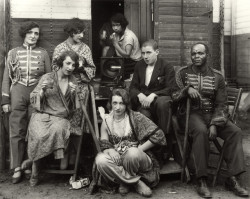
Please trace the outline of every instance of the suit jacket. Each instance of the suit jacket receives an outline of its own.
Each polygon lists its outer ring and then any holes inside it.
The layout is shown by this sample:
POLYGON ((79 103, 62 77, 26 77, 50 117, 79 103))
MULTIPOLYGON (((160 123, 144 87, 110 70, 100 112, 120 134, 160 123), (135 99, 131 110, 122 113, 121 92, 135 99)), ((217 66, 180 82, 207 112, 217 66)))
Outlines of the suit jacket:
POLYGON ((133 78, 130 87, 130 95, 132 106, 133 109, 140 105, 139 102, 137 95, 140 93, 146 94, 144 95, 148 96, 152 93, 154 93, 159 96, 171 96, 172 92, 172 85, 174 85, 175 81, 175 75, 174 68, 164 60, 163 59, 158 57, 157 61, 154 68, 149 85, 147 87, 145 84, 145 78, 147 65, 144 60, 138 61, 135 67, 133 78))

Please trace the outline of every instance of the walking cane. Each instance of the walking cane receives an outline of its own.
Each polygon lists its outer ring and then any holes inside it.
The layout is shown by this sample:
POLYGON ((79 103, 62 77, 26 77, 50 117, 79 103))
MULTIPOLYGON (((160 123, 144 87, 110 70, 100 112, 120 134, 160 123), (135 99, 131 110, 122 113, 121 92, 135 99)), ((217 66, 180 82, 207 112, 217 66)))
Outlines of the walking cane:
POLYGON ((190 98, 187 98, 186 110, 186 114, 185 131, 184 142, 183 153, 182 166, 181 181, 184 182, 185 173, 186 167, 186 156, 187 150, 188 134, 189 124, 190 108, 190 98))

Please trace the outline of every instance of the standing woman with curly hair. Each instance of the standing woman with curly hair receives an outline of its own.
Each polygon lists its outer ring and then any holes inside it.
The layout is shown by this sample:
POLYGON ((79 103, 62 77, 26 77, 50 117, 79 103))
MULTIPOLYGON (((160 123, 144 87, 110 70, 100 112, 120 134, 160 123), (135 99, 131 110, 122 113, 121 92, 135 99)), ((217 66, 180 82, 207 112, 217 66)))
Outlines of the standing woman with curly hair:
POLYGON ((53 63, 53 67, 56 71, 55 62, 56 64, 56 59, 59 57, 62 52, 71 50, 77 53, 79 57, 79 69, 74 72, 74 74, 77 78, 80 81, 85 82, 89 82, 95 75, 96 68, 94 62, 93 63, 92 53, 90 49, 86 44, 82 42, 83 36, 84 38, 85 25, 83 21, 78 18, 73 18, 65 25, 64 30, 68 35, 68 39, 56 46, 56 47, 53 54, 52 65, 53 63))
MULTIPOLYGON (((11 158, 11 168, 14 169, 14 173, 12 177, 12 183, 17 183, 21 181, 22 171, 26 168, 20 168, 25 157, 26 147, 25 139, 27 132, 27 128, 32 109, 30 103, 30 94, 37 84, 41 76, 46 73, 51 71, 50 61, 49 56, 46 50, 36 45, 41 34, 39 25, 32 21, 30 21, 23 24, 19 30, 19 34, 23 39, 23 45, 15 48, 9 51, 6 66, 4 72, 2 87, 2 101, 1 103, 3 111, 6 113, 10 112, 9 122, 10 124, 10 136, 11 158)), ((26 170, 24 174, 28 174, 28 170, 26 170)))

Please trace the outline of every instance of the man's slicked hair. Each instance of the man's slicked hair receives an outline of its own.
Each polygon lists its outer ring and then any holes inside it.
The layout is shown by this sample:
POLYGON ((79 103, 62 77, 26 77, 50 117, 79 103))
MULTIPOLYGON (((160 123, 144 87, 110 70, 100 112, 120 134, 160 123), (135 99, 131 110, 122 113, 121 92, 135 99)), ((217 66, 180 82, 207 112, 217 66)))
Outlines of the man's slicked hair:
POLYGON ((150 39, 146 41, 142 44, 142 47, 151 46, 152 46, 154 50, 157 50, 158 48, 158 44, 155 40, 151 39, 150 39))

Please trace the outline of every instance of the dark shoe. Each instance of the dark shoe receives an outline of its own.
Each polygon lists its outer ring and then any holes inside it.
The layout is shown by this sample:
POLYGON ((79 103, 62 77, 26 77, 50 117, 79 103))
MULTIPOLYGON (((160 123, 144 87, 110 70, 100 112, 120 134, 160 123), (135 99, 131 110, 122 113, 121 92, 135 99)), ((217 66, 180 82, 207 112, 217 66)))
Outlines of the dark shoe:
POLYGON ((235 195, 242 197, 248 197, 248 195, 249 195, 247 190, 242 187, 241 186, 237 180, 235 176, 233 176, 229 178, 228 179, 225 184, 226 188, 230 190, 231 191, 233 191, 235 195))
POLYGON ((17 170, 14 170, 14 173, 21 172, 20 175, 21 176, 15 177, 12 176, 12 182, 13 184, 17 184, 17 183, 21 182, 22 178, 22 172, 21 168, 17 170))
POLYGON ((151 197, 152 195, 152 191, 145 183, 140 180, 139 180, 137 184, 136 183, 135 188, 136 192, 145 197, 151 197))
POLYGON ((125 184, 120 184, 119 189, 118 188, 119 193, 123 196, 127 194, 128 192, 129 194, 129 186, 125 184))
POLYGON ((197 191, 200 196, 204 198, 212 198, 212 195, 209 189, 208 188, 207 183, 205 178, 202 178, 198 179, 198 187, 197 191))
POLYGON ((24 174, 25 179, 29 180, 31 177, 31 171, 30 170, 26 170, 25 169, 24 174))

